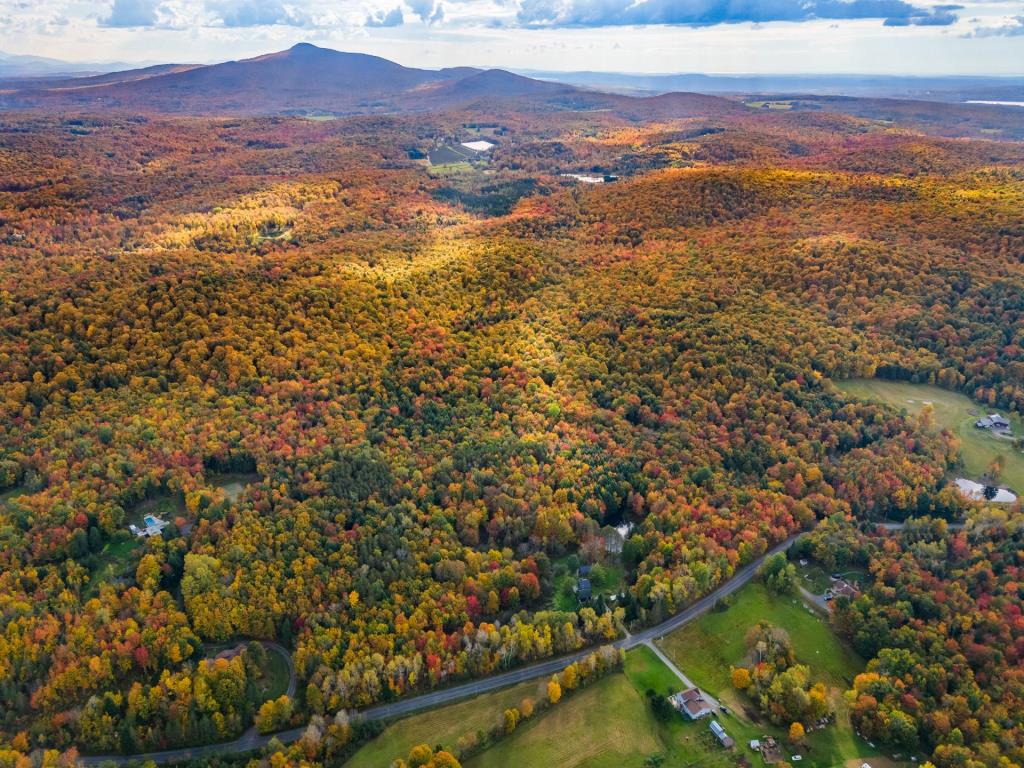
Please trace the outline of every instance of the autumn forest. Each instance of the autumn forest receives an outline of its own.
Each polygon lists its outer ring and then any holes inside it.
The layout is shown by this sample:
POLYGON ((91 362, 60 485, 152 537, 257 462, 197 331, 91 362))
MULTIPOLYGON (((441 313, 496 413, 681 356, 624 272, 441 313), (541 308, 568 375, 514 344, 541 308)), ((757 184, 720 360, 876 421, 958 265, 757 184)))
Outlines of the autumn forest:
MULTIPOLYGON (((959 438, 930 417, 848 395, 835 382, 860 377, 926 383, 968 396, 987 412, 1024 413, 1024 144, 973 115, 938 126, 831 110, 762 111, 698 98, 645 108, 534 110, 519 102, 337 119, 5 112, 0 124, 0 766, 23 766, 41 748, 54 766, 84 755, 131 755, 307 726, 306 736, 254 765, 341 765, 364 734, 358 711, 602 644, 668 619, 783 542, 830 571, 855 566, 868 574, 860 594, 836 602, 829 625, 868 665, 845 693, 855 728, 892 751, 921 754, 937 768, 1009 768, 1024 765, 1024 521, 1020 506, 965 499, 951 482, 961 462, 959 438), (604 563, 620 529, 622 597, 566 607, 557 588, 566 561, 604 563), (496 144, 485 160, 450 167, 424 160, 434 148, 482 137, 496 144), (133 535, 148 514, 167 524, 156 536, 133 535), (564 173, 608 175, 608 183, 582 183, 564 173)), ((447 751, 410 765, 458 765, 447 751)), ((588 675, 619 660, 593 660, 588 675)))

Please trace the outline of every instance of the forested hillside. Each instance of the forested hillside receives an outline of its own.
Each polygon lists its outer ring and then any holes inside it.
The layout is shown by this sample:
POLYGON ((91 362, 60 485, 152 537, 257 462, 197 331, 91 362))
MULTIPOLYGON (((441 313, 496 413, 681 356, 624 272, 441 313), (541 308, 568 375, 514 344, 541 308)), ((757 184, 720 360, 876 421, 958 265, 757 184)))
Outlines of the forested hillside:
MULTIPOLYGON (((957 439, 921 420, 841 394, 832 380, 875 376, 935 383, 1011 413, 1024 413, 1024 149, 1020 143, 936 138, 854 117, 770 113, 639 121, 612 112, 541 115, 511 111, 493 115, 504 131, 486 168, 446 177, 409 158, 439 142, 466 138, 466 113, 317 122, 295 119, 48 118, 23 115, 0 126, 0 644, 0 766, 37 747, 127 754, 234 737, 259 718, 265 731, 373 704, 600 642, 675 613, 796 532, 850 536, 848 557, 871 569, 876 584, 840 613, 840 628, 873 663, 851 693, 861 729, 899 748, 922 748, 939 768, 1024 765, 1020 509, 980 512, 969 531, 951 535, 941 524, 904 533, 903 543, 858 533, 855 523, 926 515, 957 520, 971 507, 947 481, 957 461, 957 439), (623 545, 626 595, 614 612, 601 604, 562 612, 551 599, 563 555, 603 550, 611 525, 633 525, 623 545), (203 663, 224 645, 248 638, 275 640, 293 649, 299 692, 277 708, 252 704, 260 666, 250 659, 203 663), (127 529, 152 508, 170 523, 160 536, 136 540, 127 529), (617 183, 574 185, 565 172, 621 174, 617 183), (222 488, 224 475, 245 477, 240 496, 222 488)), ((315 743, 307 759, 331 761, 315 743)))

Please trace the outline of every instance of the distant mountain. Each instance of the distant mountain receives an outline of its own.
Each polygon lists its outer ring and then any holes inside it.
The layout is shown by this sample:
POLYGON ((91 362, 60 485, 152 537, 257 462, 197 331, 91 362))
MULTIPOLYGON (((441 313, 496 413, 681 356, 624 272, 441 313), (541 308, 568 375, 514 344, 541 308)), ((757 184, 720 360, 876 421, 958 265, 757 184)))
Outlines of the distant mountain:
POLYGON ((79 81, 25 83, 0 97, 0 105, 10 108, 52 107, 57 108, 116 109, 195 114, 259 114, 321 111, 344 114, 393 109, 395 97, 423 86, 471 77, 481 71, 470 68, 456 68, 437 71, 409 68, 376 56, 330 50, 303 43, 288 50, 245 60, 202 66, 169 66, 127 71, 79 81))
POLYGON ((716 94, 793 94, 904 98, 956 102, 972 99, 1019 99, 1024 92, 1024 76, 974 76, 820 75, 713 75, 692 73, 676 74, 636 74, 586 71, 564 72, 521 70, 521 74, 549 81, 627 94, 657 94, 680 91, 716 94))
POLYGON ((0 52, 0 79, 72 76, 84 74, 96 74, 128 69, 139 66, 125 63, 69 62, 50 58, 28 55, 17 55, 0 52))
POLYGON ((409 68, 377 56, 336 51, 301 43, 285 51, 243 60, 210 65, 163 65, 86 77, 10 81, 0 83, 0 108, 93 111, 115 110, 144 113, 252 115, 328 113, 338 115, 413 112, 458 108, 521 109, 547 111, 614 109, 631 118, 732 114, 745 108, 735 102, 715 97, 684 94, 634 99, 560 83, 538 80, 502 70, 461 67, 438 70, 409 68))

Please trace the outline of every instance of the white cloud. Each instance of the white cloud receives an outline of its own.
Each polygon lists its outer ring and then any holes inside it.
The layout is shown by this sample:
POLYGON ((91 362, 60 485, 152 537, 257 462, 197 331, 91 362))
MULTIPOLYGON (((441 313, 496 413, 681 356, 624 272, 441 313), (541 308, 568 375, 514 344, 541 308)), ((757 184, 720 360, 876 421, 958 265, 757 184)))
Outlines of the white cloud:
POLYGON ((310 13, 300 3, 285 3, 278 0, 208 0, 206 7, 224 27, 249 27, 279 25, 302 27, 316 26, 310 13))
POLYGON ((109 16, 100 20, 101 26, 114 27, 142 27, 155 26, 158 22, 158 11, 160 4, 159 0, 114 0, 109 16))
POLYGON ((387 12, 379 11, 368 15, 366 21, 366 27, 384 28, 401 26, 404 22, 404 15, 401 7, 398 6, 387 12))

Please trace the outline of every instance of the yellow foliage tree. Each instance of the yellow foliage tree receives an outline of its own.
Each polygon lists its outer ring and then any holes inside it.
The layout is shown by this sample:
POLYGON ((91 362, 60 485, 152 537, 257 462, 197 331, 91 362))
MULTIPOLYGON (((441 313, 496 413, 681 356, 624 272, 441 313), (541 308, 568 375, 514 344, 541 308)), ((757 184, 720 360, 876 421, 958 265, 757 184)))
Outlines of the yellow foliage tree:
POLYGON ((751 678, 749 670, 744 667, 737 667, 732 670, 731 676, 733 686, 738 690, 745 690, 751 685, 751 678))
POLYGON ((805 730, 803 726, 800 722, 793 722, 789 728, 788 737, 791 744, 798 744, 803 741, 805 734, 805 730))
POLYGON ((562 694, 562 690, 561 686, 554 675, 547 685, 547 691, 548 699, 551 704, 556 704, 560 699, 562 694))

